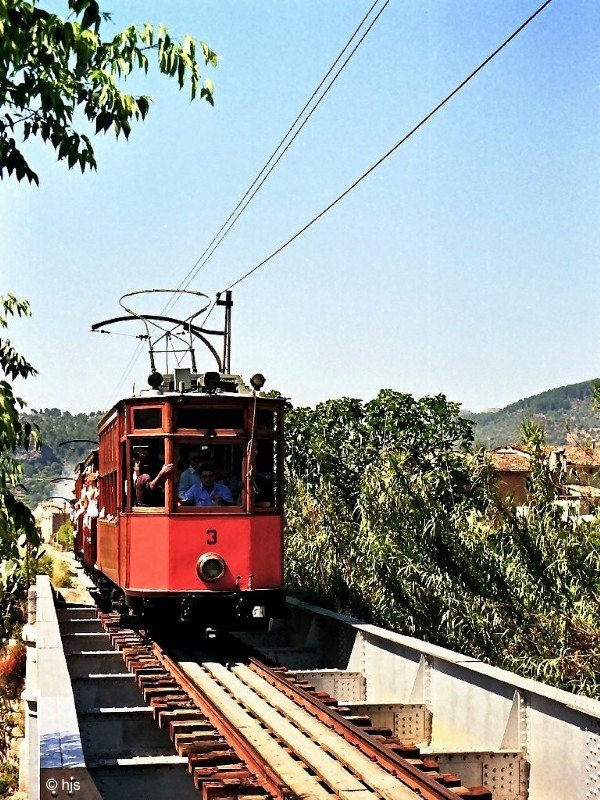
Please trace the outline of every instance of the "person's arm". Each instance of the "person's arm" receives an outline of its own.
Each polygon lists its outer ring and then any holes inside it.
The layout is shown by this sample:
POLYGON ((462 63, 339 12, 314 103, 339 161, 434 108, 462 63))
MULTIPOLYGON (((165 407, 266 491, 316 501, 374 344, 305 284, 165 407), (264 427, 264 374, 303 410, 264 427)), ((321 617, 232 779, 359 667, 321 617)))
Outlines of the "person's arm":
POLYGON ((213 499, 220 505, 234 505, 233 498, 231 492, 228 487, 224 484, 216 484, 216 491, 213 495, 213 499))
POLYGON ((174 469, 174 464, 165 464, 161 469, 155 478, 149 481, 148 485, 150 489, 154 490, 158 488, 164 484, 168 476, 173 473, 174 469))
POLYGON ((194 485, 192 485, 187 491, 180 495, 180 500, 183 505, 195 505, 196 501, 194 489, 194 485))

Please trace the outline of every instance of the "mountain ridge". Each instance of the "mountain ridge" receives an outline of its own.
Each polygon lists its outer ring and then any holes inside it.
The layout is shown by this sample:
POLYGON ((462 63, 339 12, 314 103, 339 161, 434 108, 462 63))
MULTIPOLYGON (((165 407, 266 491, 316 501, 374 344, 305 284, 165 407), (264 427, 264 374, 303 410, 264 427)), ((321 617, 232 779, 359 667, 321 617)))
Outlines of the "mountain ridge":
POLYGON ((477 443, 488 448, 519 441, 521 422, 526 419, 533 419, 544 426, 548 443, 559 445, 566 444, 573 444, 600 438, 600 413, 592 409, 592 391, 597 378, 550 389, 514 402, 498 410, 491 410, 480 412, 463 411, 462 416, 475 422, 475 438, 477 443))

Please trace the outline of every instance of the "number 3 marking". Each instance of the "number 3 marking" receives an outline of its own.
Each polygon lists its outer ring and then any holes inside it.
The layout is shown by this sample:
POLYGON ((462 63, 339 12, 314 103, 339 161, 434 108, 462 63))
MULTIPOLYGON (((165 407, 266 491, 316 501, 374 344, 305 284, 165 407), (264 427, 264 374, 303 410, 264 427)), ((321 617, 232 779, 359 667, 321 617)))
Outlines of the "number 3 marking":
POLYGON ((207 533, 207 537, 206 541, 208 545, 213 545, 217 543, 217 530, 213 529, 209 529, 206 533, 207 533))

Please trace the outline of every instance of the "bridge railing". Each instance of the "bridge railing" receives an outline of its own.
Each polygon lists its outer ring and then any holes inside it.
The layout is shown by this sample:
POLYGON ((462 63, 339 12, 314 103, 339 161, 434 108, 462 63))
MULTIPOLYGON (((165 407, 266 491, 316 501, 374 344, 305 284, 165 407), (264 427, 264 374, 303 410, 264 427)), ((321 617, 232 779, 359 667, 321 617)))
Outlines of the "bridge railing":
POLYGON ((27 791, 29 800, 48 800, 52 798, 76 798, 80 800, 99 800, 99 795, 86 770, 72 687, 62 643, 51 584, 47 575, 37 576, 36 587, 29 590, 28 605, 28 622, 23 631, 23 639, 27 647, 26 681, 23 696, 26 708, 25 738, 27 758, 22 766, 21 784, 27 791))
POLYGON ((319 649, 322 667, 360 672, 364 676, 365 700, 373 704, 402 700, 407 703, 425 704, 432 713, 430 751, 435 752, 459 752, 467 759, 469 751, 521 752, 529 766, 528 800, 547 800, 551 798, 574 800, 600 799, 600 702, 551 687, 446 649, 293 600, 287 599, 293 612, 288 630, 295 631, 297 645, 319 649))

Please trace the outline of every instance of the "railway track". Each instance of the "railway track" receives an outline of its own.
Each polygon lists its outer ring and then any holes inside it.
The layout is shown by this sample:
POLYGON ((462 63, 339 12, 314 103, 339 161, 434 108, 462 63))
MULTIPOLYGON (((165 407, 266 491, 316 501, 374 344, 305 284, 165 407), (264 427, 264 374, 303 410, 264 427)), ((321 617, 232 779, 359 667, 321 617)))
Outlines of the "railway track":
POLYGON ((451 800, 458 797, 491 800, 492 794, 483 787, 463 787, 456 774, 440 773, 436 762, 422 758, 414 741, 398 739, 387 726, 373 726, 368 716, 357 713, 285 668, 271 666, 238 642, 230 642, 226 651, 185 652, 180 646, 147 641, 137 632, 121 628, 118 615, 97 615, 75 607, 60 610, 67 658, 80 707, 82 736, 91 774, 104 798, 171 796, 187 797, 192 786, 207 800, 253 800, 257 798, 323 800, 411 800, 417 796, 429 800, 451 800), (97 703, 114 703, 120 690, 123 706, 104 706, 97 703), (181 774, 185 766, 190 777, 187 788, 181 774), (177 767, 176 790, 168 788, 177 767), (142 693, 143 700, 134 700, 133 688, 142 693), (147 728, 153 719, 154 734, 147 728))
POLYGON ((80 800, 196 800, 246 800, 292 798, 476 797, 497 800, 591 800, 599 795, 600 703, 539 684, 435 646, 290 600, 288 620, 269 634, 251 634, 228 640, 220 649, 185 651, 173 637, 152 642, 120 626, 117 616, 100 616, 92 606, 55 607, 47 576, 40 576, 30 598, 29 619, 23 637, 28 646, 25 720, 30 799, 76 797, 80 800))

